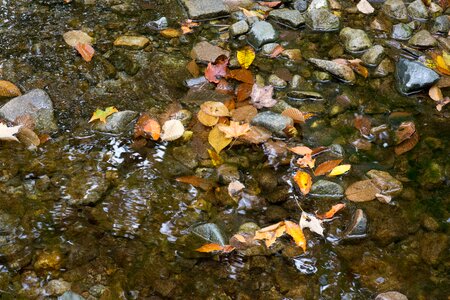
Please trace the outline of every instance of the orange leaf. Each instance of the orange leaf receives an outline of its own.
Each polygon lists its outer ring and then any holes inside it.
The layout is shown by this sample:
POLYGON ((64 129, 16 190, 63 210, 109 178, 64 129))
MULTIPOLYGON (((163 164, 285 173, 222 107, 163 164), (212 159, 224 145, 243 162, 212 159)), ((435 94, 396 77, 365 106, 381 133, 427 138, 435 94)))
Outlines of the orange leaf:
POLYGON ((200 73, 200 69, 195 60, 191 60, 186 66, 186 67, 190 74, 194 77, 198 77, 200 73))
POLYGON ((281 45, 277 45, 273 50, 271 54, 270 55, 271 58, 275 58, 284 51, 284 49, 281 45))
POLYGON ((305 118, 302 112, 296 108, 291 108, 293 107, 285 109, 282 113, 282 115, 289 117, 293 119, 294 123, 305 123, 305 118))
POLYGON ((362 135, 366 136, 370 134, 371 126, 371 121, 369 118, 359 115, 358 114, 355 118, 354 123, 355 128, 359 130, 362 135))
POLYGON ((308 147, 304 146, 296 146, 298 147, 288 148, 288 150, 289 150, 295 153, 295 154, 302 155, 312 154, 312 150, 308 147))
POLYGON ((250 97, 253 85, 252 84, 244 83, 240 83, 236 90, 237 102, 243 101, 249 98, 250 97))
POLYGON ((404 153, 409 151, 415 147, 419 140, 419 136, 417 132, 417 130, 410 138, 404 141, 395 147, 395 153, 396 155, 400 155, 404 153))
POLYGON ((312 159, 312 154, 307 154, 297 160, 297 164, 301 167, 304 168, 308 167, 312 169, 315 165, 315 159, 312 159))
POLYGON ((324 214, 316 214, 316 216, 320 219, 329 219, 333 217, 336 213, 345 207, 345 204, 341 203, 335 205, 333 205, 329 211, 328 211, 324 214))
POLYGON ((219 78, 224 77, 227 75, 228 69, 228 67, 227 69, 229 59, 224 55, 220 55, 220 56, 216 58, 216 59, 214 63, 215 64, 209 63, 206 70, 205 71, 205 76, 209 82, 219 83, 219 78))
POLYGON ((399 144, 404 141, 410 138, 416 131, 415 125, 413 122, 409 121, 410 122, 402 122, 399 127, 395 132, 396 144, 399 144))
POLYGON ((141 115, 136 123, 134 131, 134 137, 136 138, 142 136, 146 138, 150 137, 154 140, 158 140, 160 136, 161 131, 161 127, 159 123, 155 120, 151 118, 148 114, 145 113, 141 115))
POLYGON ((192 175, 190 176, 184 176, 176 178, 176 181, 193 185, 194 187, 198 187, 206 191, 211 190, 214 186, 214 184, 210 181, 206 179, 192 175))
POLYGON ((218 244, 212 243, 209 244, 206 244, 202 246, 201 247, 196 249, 195 251, 200 252, 207 253, 217 251, 222 251, 224 248, 225 247, 218 244))
POLYGON ((348 60, 351 68, 357 73, 365 78, 367 78, 369 74, 368 69, 360 64, 362 60, 358 59, 348 60))
POLYGON ((234 247, 230 245, 224 245, 222 250, 224 254, 225 253, 229 253, 235 250, 235 247, 234 247))
POLYGON ((173 28, 169 28, 162 30, 159 32, 163 37, 168 38, 174 38, 179 37, 182 33, 181 31, 173 28))
POLYGON ((76 43, 78 44, 74 47, 86 62, 90 62, 95 52, 94 48, 89 44, 85 43, 76 43))
POLYGON ((286 233, 292 237, 297 246, 301 247, 305 252, 306 250, 306 240, 304 235, 299 225, 291 221, 285 221, 284 224, 285 222, 286 233))
POLYGON ((293 178, 295 182, 296 182, 300 189, 303 194, 306 195, 309 193, 312 185, 312 181, 311 177, 308 173, 301 171, 297 171, 297 172, 293 178))
POLYGON ((229 73, 229 77, 234 79, 245 83, 252 84, 254 83, 253 75, 251 71, 243 68, 239 69, 231 70, 229 73))
POLYGON ((340 160, 332 160, 321 163, 315 170, 314 173, 315 176, 320 176, 325 174, 329 172, 334 168, 339 165, 342 161, 342 159, 338 159, 340 160))

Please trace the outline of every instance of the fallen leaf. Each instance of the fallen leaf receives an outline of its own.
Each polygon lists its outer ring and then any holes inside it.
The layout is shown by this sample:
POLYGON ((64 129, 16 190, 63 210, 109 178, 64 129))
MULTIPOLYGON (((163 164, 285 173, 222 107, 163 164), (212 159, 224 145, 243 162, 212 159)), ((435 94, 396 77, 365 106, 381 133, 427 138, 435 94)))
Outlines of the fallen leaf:
POLYGON ((187 34, 193 31, 193 29, 191 29, 200 25, 201 24, 190 19, 188 19, 181 23, 181 29, 183 34, 187 34))
POLYGON ((260 109, 266 107, 270 107, 274 106, 277 102, 276 100, 272 98, 273 96, 273 86, 268 86, 260 87, 256 84, 254 84, 252 89, 251 96, 251 102, 256 108, 260 109))
POLYGON ((217 167, 223 164, 223 160, 217 152, 211 149, 207 149, 208 154, 212 162, 213 166, 217 167))
POLYGON ((191 60, 186 66, 186 68, 193 77, 198 77, 200 74, 200 69, 198 65, 195 60, 191 60))
POLYGON ((82 57, 86 62, 90 62, 91 61, 94 54, 95 54, 95 50, 94 49, 90 44, 84 43, 78 43, 75 48, 82 57))
POLYGON ((209 144, 213 147, 216 152, 219 153, 227 146, 231 143, 232 139, 231 138, 227 138, 224 133, 220 130, 219 129, 217 125, 213 127, 208 136, 208 140, 209 144))
POLYGON ((327 175, 331 177, 334 176, 338 176, 344 174, 350 170, 351 169, 351 165, 349 164, 345 164, 343 165, 337 166, 331 170, 331 172, 327 175))
POLYGON ((243 184, 239 181, 235 180, 235 181, 230 182, 228 186, 228 192, 231 197, 235 197, 236 196, 245 188, 244 184, 243 184))
POLYGON ((250 11, 242 7, 239 7, 239 9, 243 12, 245 16, 249 18, 250 17, 258 17, 260 19, 264 19, 265 17, 264 15, 256 11, 250 11))
POLYGON ((140 137, 151 138, 155 141, 159 139, 161 132, 161 127, 157 120, 151 118, 148 114, 144 113, 139 117, 139 118, 136 123, 134 130, 134 136, 135 138, 140 137))
POLYGON ((218 251, 222 251, 224 248, 225 247, 215 243, 209 243, 211 244, 206 244, 202 246, 201 247, 196 249, 195 251, 205 253, 213 252, 218 251))
POLYGON ((307 154, 300 158, 298 159, 296 163, 301 167, 303 168, 307 168, 307 167, 311 169, 314 168, 315 164, 315 159, 312 158, 312 154, 307 154))
POLYGON ((0 123, 0 140, 7 141, 14 141, 19 142, 19 141, 15 135, 16 134, 17 134, 22 126, 21 125, 17 126, 8 127, 6 124, 0 123))
POLYGON ((312 185, 312 181, 311 176, 307 173, 303 171, 297 171, 293 178, 295 182, 296 182, 300 189, 303 194, 303 195, 307 195, 310 191, 312 185))
POLYGON ((322 236, 324 236, 323 232, 324 230, 323 225, 322 227, 323 221, 317 218, 313 215, 305 212, 302 212, 300 219, 300 227, 302 230, 308 227, 311 231, 316 233, 322 236))
POLYGON ((335 214, 346 206, 344 203, 338 203, 340 204, 333 205, 329 211, 328 211, 324 214, 316 214, 317 218, 322 219, 328 219, 332 218, 335 214))
POLYGON ((264 6, 271 8, 274 8, 278 6, 283 2, 281 1, 261 1, 263 2, 258 2, 259 5, 264 6))
POLYGON ((271 58, 275 58, 279 55, 284 51, 284 49, 281 45, 277 45, 273 50, 271 54, 270 55, 271 58))
POLYGON ((346 189, 345 194, 348 200, 355 202, 364 202, 373 200, 376 198, 376 194, 382 192, 373 184, 372 180, 369 179, 367 180, 358 181, 352 184, 346 189))
POLYGON ((230 114, 228 109, 223 103, 215 101, 207 101, 203 103, 202 103, 200 107, 201 110, 205 113, 211 116, 218 117, 222 117, 231 115, 230 114))
POLYGON ((397 145, 408 139, 410 139, 412 135, 416 132, 415 124, 413 122, 409 121, 405 122, 402 122, 399 127, 395 132, 395 137, 396 143, 397 145))
POLYGON ((242 243, 247 243, 247 241, 243 235, 239 234, 234 234, 232 238, 234 238, 238 241, 242 243))
POLYGON ((236 93, 237 101, 240 102, 245 100, 249 98, 250 97, 253 85, 252 84, 244 83, 240 83, 236 89, 236 93))
POLYGON ((285 229, 287 234, 291 236, 294 240, 295 244, 303 249, 303 251, 306 251, 306 239, 299 225, 291 221, 285 221, 285 229))
POLYGON ((301 155, 311 155, 313 150, 308 147, 304 146, 296 146, 298 147, 288 148, 288 149, 296 154, 301 155))
POLYGON ((161 36, 165 37, 166 38, 176 38, 180 36, 181 36, 182 32, 180 30, 172 28, 168 28, 160 31, 161 36))
POLYGON ((98 109, 94 112, 90 120, 89 119, 89 123, 95 120, 99 120, 104 123, 106 123, 106 118, 115 113, 118 112, 117 108, 113 107, 115 106, 112 106, 108 107, 104 110, 98 109))
POLYGON ((254 106, 250 105, 246 105, 235 109, 231 111, 231 116, 233 121, 250 123, 251 120, 256 116, 258 112, 256 108, 254 106))
POLYGON ((0 80, 0 97, 16 97, 21 95, 22 94, 18 87, 11 82, 9 81, 4 80, 0 80))
POLYGON ((367 136, 370 135, 371 125, 371 121, 369 118, 359 115, 358 114, 355 118, 354 123, 355 128, 358 129, 363 136, 367 136))
POLYGON ((284 110, 281 114, 284 116, 291 117, 289 118, 293 119, 294 123, 305 123, 305 118, 302 112, 296 108, 291 107, 284 110))
POLYGON ((432 100, 436 101, 440 101, 444 98, 441 90, 437 85, 433 85, 429 90, 429 95, 432 100))
POLYGON ((78 30, 73 30, 67 32, 63 34, 64 41, 70 46, 75 48, 78 44, 87 44, 91 45, 93 41, 93 38, 91 37, 86 33, 82 31, 78 30))
POLYGON ((197 115, 199 122, 206 126, 211 127, 217 124, 219 119, 219 117, 209 115, 202 110, 199 110, 198 114, 197 115))
POLYGON ((235 247, 234 247, 230 245, 224 245, 222 251, 224 253, 229 253, 235 250, 235 247))
POLYGON ((242 140, 246 141, 250 143, 257 144, 263 143, 270 139, 272 135, 272 133, 268 130, 262 127, 256 126, 251 126, 249 131, 244 135, 240 137, 240 140, 242 140))
POLYGON ((166 141, 173 141, 183 136, 185 129, 181 121, 179 120, 168 120, 163 124, 162 129, 161 140, 166 141))
POLYGON ((369 73, 368 69, 362 65, 361 64, 361 60, 359 59, 352 59, 354 60, 349 60, 349 64, 352 69, 357 73, 363 77, 366 78, 368 77, 369 73))
POLYGON ((445 75, 450 75, 450 71, 449 67, 446 63, 442 55, 432 54, 433 59, 435 63, 437 71, 445 75))
POLYGON ((253 48, 249 46, 247 46, 237 51, 237 59, 239 63, 243 68, 248 69, 252 63, 255 58, 255 52, 253 48))
POLYGON ((397 145, 394 150, 396 155, 400 155, 411 150, 415 147, 419 140, 419 135, 416 130, 416 132, 410 138, 397 145))
POLYGON ((221 78, 218 83, 215 89, 215 91, 220 92, 218 93, 225 94, 234 95, 235 91, 234 90, 234 86, 233 86, 225 80, 226 79, 221 78))
POLYGON ((254 82, 254 80, 252 72, 243 68, 239 69, 236 69, 229 71, 229 77, 241 82, 249 84, 253 84, 254 82))
POLYGON ((257 231, 255 233, 254 239, 257 240, 262 240, 264 241, 267 248, 269 248, 276 240, 276 239, 284 234, 286 228, 284 224, 284 221, 268 226, 257 231))
POLYGON ((374 9, 370 3, 366 0, 360 0, 357 5, 357 8, 361 13, 366 14, 372 14, 374 11, 374 9))
POLYGON ((224 77, 226 76, 228 72, 228 68, 227 68, 229 60, 225 55, 221 55, 215 59, 214 65, 210 62, 207 67, 205 71, 205 77, 209 82, 218 83, 219 83, 219 78, 224 77))
POLYGON ((332 160, 321 163, 315 170, 314 173, 315 176, 319 176, 324 175, 332 170, 342 162, 342 159, 338 159, 340 160, 332 160))
POLYGON ((176 181, 184 183, 191 184, 192 186, 200 188, 206 191, 210 190, 216 185, 210 180, 206 179, 196 176, 193 175, 189 176, 184 176, 176 178, 176 181))
POLYGON ((249 131, 250 129, 250 124, 246 123, 240 125, 239 122, 232 121, 231 120, 229 125, 221 124, 217 125, 218 129, 224 133, 226 138, 237 138, 243 135, 249 131))

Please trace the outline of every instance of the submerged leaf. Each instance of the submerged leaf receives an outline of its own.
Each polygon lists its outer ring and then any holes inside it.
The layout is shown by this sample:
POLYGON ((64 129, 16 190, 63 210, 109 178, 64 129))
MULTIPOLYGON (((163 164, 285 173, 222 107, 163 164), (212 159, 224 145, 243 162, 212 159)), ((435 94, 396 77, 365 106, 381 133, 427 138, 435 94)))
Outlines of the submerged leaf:
POLYGON ((296 146, 298 147, 288 148, 288 150, 289 150, 295 153, 296 154, 305 156, 304 155, 312 154, 312 149, 308 148, 310 147, 302 146, 296 146))
POLYGON ((338 159, 340 160, 332 160, 321 163, 315 170, 314 173, 315 176, 320 176, 325 174, 331 171, 332 170, 342 162, 342 159, 338 159))
POLYGON ((395 153, 396 155, 400 155, 411 150, 415 147, 419 140, 419 135, 416 130, 410 138, 395 146, 395 153))
POLYGON ((71 31, 65 32, 63 35, 64 41, 69 45, 74 48, 79 44, 87 44, 91 45, 93 40, 93 38, 91 37, 86 33, 82 31, 78 30, 73 30, 71 31))
POLYGON ((159 139, 161 132, 161 127, 157 120, 151 118, 148 114, 144 113, 139 118, 136 123, 134 131, 134 137, 136 138, 142 136, 146 138, 150 138, 151 137, 155 141, 159 139))
POLYGON ((230 71, 229 73, 229 77, 241 82, 249 84, 253 84, 254 82, 254 80, 252 72, 243 68, 239 69, 235 69, 230 71))
POLYGON ((351 165, 349 164, 343 164, 345 165, 341 165, 334 168, 331 171, 328 175, 329 176, 338 176, 344 174, 350 170, 351 169, 351 165))
POLYGON ((206 126, 211 127, 217 124, 219 120, 219 117, 209 115, 202 110, 199 110, 197 117, 200 123, 201 123, 206 126))
POLYGON ((324 236, 323 231, 325 230, 324 229, 322 225, 323 221, 315 217, 314 215, 306 213, 307 212, 302 212, 300 220, 300 225, 301 229, 309 228, 311 231, 316 233, 322 236, 324 236))
POLYGON ((200 109, 205 113, 211 116, 218 117, 222 117, 231 115, 230 114, 228 108, 226 107, 224 103, 219 102, 215 101, 207 101, 202 104, 201 103, 200 109))
POLYGON ((218 129, 224 133, 226 138, 237 138, 247 133, 250 129, 250 124, 246 123, 240 125, 239 122, 231 121, 229 125, 222 124, 218 124, 218 129))
POLYGON ((19 142, 19 141, 15 135, 16 134, 18 133, 20 128, 22 127, 21 125, 17 126, 8 127, 6 124, 0 123, 0 140, 7 141, 14 141, 19 142))
POLYGON ((184 183, 190 184, 195 187, 198 187, 206 191, 210 190, 214 187, 214 183, 212 181, 192 175, 190 176, 184 176, 176 178, 176 181, 184 183))
POLYGON ((218 251, 222 251, 224 248, 225 247, 218 244, 212 243, 209 244, 206 244, 202 246, 201 247, 196 249, 195 251, 200 252, 206 253, 218 251))
POLYGON ((373 184, 372 180, 368 179, 369 180, 364 180, 356 182, 352 184, 346 189, 345 194, 348 200, 355 202, 364 202, 373 200, 376 198, 376 194, 380 193, 380 190, 373 184))
POLYGON ((118 112, 117 108, 113 107, 115 106, 112 106, 108 107, 104 110, 98 109, 94 112, 90 120, 89 119, 89 123, 95 120, 98 120, 104 123, 106 123, 106 118, 115 113, 118 112))
POLYGON ((94 54, 95 54, 95 50, 94 49, 90 44, 84 43, 78 43, 75 48, 82 57, 86 62, 90 62, 91 61, 94 54))
POLYGON ((251 102, 256 108, 260 109, 266 107, 270 107, 274 106, 277 102, 273 97, 273 86, 268 86, 260 87, 256 84, 254 84, 252 89, 251 96, 251 102))

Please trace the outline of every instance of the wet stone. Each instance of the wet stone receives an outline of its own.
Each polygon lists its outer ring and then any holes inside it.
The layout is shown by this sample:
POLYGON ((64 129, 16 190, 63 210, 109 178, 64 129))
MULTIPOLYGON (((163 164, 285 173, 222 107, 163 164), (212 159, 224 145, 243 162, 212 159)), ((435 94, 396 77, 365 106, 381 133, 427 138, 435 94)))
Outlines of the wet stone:
POLYGON ((140 68, 140 66, 136 63, 127 55, 121 51, 115 51, 110 55, 108 59, 114 66, 118 71, 123 71, 129 75, 132 76, 136 75, 140 68))
POLYGON ((190 169, 195 169, 198 165, 197 155, 195 152, 192 148, 185 145, 183 146, 177 147, 173 149, 173 157, 185 166, 190 169))
POLYGON ((377 66, 382 60, 384 56, 384 47, 380 45, 375 45, 367 50, 362 56, 361 59, 363 63, 369 66, 377 66))
POLYGON ((395 71, 395 66, 392 61, 388 58, 384 58, 380 63, 375 69, 373 73, 373 76, 378 78, 387 76, 395 71))
POLYGON ((279 133, 283 131, 287 126, 292 124, 293 122, 291 118, 273 112, 267 111, 259 113, 252 119, 251 124, 255 126, 260 126, 265 128, 270 131, 275 133, 279 133))
POLYGON ((428 10, 423 1, 421 0, 415 0, 408 5, 407 9, 410 16, 414 19, 427 19, 428 17, 428 10))
POLYGON ((213 243, 217 243, 221 245, 225 245, 225 239, 223 234, 219 227, 216 224, 212 223, 206 223, 197 226, 192 229, 192 233, 205 240, 213 243))
POLYGON ((402 191, 403 187, 402 183, 387 172, 378 170, 369 170, 366 174, 372 181, 381 191, 382 194, 388 196, 395 196, 399 195, 402 191))
POLYGON ((228 7, 224 4, 223 0, 210 0, 206 1, 202 0, 181 0, 181 3, 186 7, 189 17, 190 18, 195 20, 213 18, 225 16, 229 13, 228 7))
POLYGON ((108 189, 110 184, 103 174, 99 173, 92 173, 82 172, 78 173, 71 178, 67 187, 63 187, 63 197, 69 204, 74 205, 86 205, 95 203, 99 201, 108 189))
POLYGON ((319 68, 324 70, 330 73, 340 79, 346 82, 352 83, 355 82, 356 78, 354 73, 352 69, 349 67, 345 65, 336 62, 325 60, 313 58, 312 58, 308 60, 310 62, 319 68))
POLYGON ((153 21, 148 22, 145 26, 155 30, 162 30, 167 28, 168 26, 168 21, 166 17, 161 17, 160 19, 153 21))
POLYGON ((33 119, 36 130, 43 133, 49 133, 58 129, 54 116, 54 110, 52 101, 46 92, 40 89, 35 89, 23 95, 12 99, 0 108, 0 117, 4 118, 9 121, 15 121, 19 117, 29 116, 33 119))
POLYGON ((133 120, 137 117, 138 113, 134 111, 125 110, 127 111, 122 111, 114 113, 106 119, 106 123, 100 122, 96 122, 93 127, 96 130, 103 132, 112 133, 116 134, 124 132, 127 130, 132 129, 133 125, 133 120))
POLYGON ((394 19, 401 21, 405 21, 408 17, 407 10, 406 6, 402 0, 388 0, 383 4, 382 9, 386 14, 394 19))
POLYGON ((301 12, 303 12, 307 10, 308 6, 308 1, 306 0, 295 0, 295 2, 293 4, 293 8, 301 12))
POLYGON ((361 51, 367 49, 372 46, 370 39, 364 31, 360 29, 355 29, 348 27, 344 27, 341 31, 339 35, 340 39, 343 41, 345 48, 348 52, 356 52, 361 51))
POLYGON ((283 207, 276 205, 270 205, 265 212, 265 215, 269 223, 270 222, 278 222, 287 218, 289 214, 288 213, 283 207))
POLYGON ((377 295, 375 299, 376 300, 408 300, 408 299, 405 295, 400 293, 396 291, 389 291, 377 295))
POLYGON ((223 184, 228 184, 234 181, 239 181, 240 177, 239 169, 235 166, 230 164, 223 164, 218 167, 217 172, 218 180, 223 184))
POLYGON ((269 14, 269 19, 272 19, 277 22, 283 25, 285 25, 289 27, 297 28, 305 24, 305 20, 303 16, 298 10, 284 9, 274 9, 276 10, 272 10, 269 14))
POLYGON ((313 184, 310 191, 309 195, 315 198, 327 200, 327 199, 331 200, 335 200, 343 198, 344 194, 344 189, 338 184, 330 181, 324 180, 319 180, 313 184))
POLYGON ((404 94, 410 94, 418 92, 433 85, 434 83, 438 81, 440 77, 436 72, 417 62, 409 60, 402 58, 400 58, 396 66, 395 76, 397 82, 397 86, 400 92, 404 94))
POLYGON ((347 227, 343 234, 343 238, 346 239, 356 239, 365 237, 367 233, 367 217, 362 209, 357 209, 353 215, 352 219, 350 223, 347 227))
POLYGON ((70 290, 71 286, 71 284, 70 283, 60 279, 56 280, 52 280, 49 282, 45 288, 45 291, 48 295, 53 296, 57 296, 62 294, 70 290))
POLYGON ((448 16, 447 15, 443 15, 436 18, 434 24, 432 28, 432 32, 435 33, 446 34, 449 32, 450 28, 450 21, 448 16))
POLYGON ((254 232, 260 229, 260 228, 256 223, 252 222, 248 222, 243 224, 239 227, 238 233, 245 233, 252 234, 256 233, 254 232))
POLYGON ((142 49, 150 42, 149 39, 143 36, 119 36, 114 42, 114 46, 123 47, 125 47, 137 50, 142 49))
POLYGON ((442 258, 447 250, 448 252, 448 245, 449 239, 447 235, 442 233, 427 232, 419 237, 420 245, 420 250, 421 256, 423 260, 426 264, 433 265, 438 265, 440 262, 441 256, 442 258))
POLYGON ((273 86, 277 89, 281 89, 286 87, 287 86, 287 82, 281 78, 274 74, 271 74, 268 79, 268 83, 273 86))
POLYGON ((314 9, 308 12, 306 16, 306 23, 312 30, 317 31, 322 31, 326 32, 329 31, 334 31, 338 30, 340 25, 340 21, 338 17, 332 13, 329 9, 323 7, 318 9, 314 9))
POLYGON ((57 298, 57 300, 85 300, 85 298, 80 295, 76 293, 71 291, 68 291, 66 292, 57 298))
POLYGON ((271 24, 265 21, 259 21, 252 25, 252 27, 249 33, 248 34, 248 42, 253 46, 256 48, 259 48, 265 44, 276 41, 278 38, 278 33, 273 27, 271 24))
POLYGON ((425 30, 421 30, 412 36, 410 40, 407 42, 412 46, 413 46, 421 48, 426 48, 433 47, 437 45, 437 40, 431 35, 429 31, 425 30))
POLYGON ((202 41, 202 42, 197 43, 193 48, 191 52, 191 57, 197 61, 203 63, 214 62, 218 56, 223 55, 229 57, 230 55, 229 51, 227 51, 206 41, 202 41))
POLYGON ((241 35, 247 33, 249 29, 249 25, 248 24, 245 20, 241 20, 231 25, 229 29, 231 36, 236 36, 241 35))
POLYGON ((278 45, 279 47, 279 44, 277 43, 269 43, 262 46, 261 51, 263 54, 268 55, 272 54, 274 50, 278 45))
POLYGON ((392 33, 391 35, 393 39, 402 40, 406 40, 410 39, 413 33, 413 29, 409 26, 408 25, 403 23, 401 23, 393 25, 392 29, 392 33))

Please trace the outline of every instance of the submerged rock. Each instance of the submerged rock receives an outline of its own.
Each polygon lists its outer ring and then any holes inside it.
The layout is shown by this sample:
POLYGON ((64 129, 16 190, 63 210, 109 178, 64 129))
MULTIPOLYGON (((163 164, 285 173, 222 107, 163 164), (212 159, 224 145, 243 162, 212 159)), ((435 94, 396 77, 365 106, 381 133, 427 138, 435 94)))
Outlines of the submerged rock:
POLYGON ((230 26, 229 31, 231 36, 236 36, 244 34, 248 32, 249 28, 247 21, 243 20, 242 20, 235 23, 230 26))
POLYGON ((57 298, 57 300, 85 300, 85 298, 78 294, 71 291, 67 291, 62 295, 57 298))
POLYGON ((273 88, 280 89, 284 88, 287 86, 287 82, 281 78, 274 74, 271 74, 268 79, 268 83, 273 86, 275 87, 273 88))
POLYGON ((324 70, 328 72, 342 80, 349 83, 354 83, 356 80, 355 74, 351 68, 347 66, 333 61, 312 58, 308 60, 310 62, 319 68, 324 70))
POLYGON ((295 0, 295 2, 293 4, 293 8, 301 12, 304 12, 308 7, 308 1, 306 0, 295 0))
POLYGON ((67 187, 62 187, 63 191, 63 197, 69 204, 74 205, 86 205, 95 203, 99 201, 108 189, 110 184, 103 174, 99 173, 80 172, 73 176, 68 183, 67 187))
POLYGON ((44 133, 48 133, 58 129, 54 116, 53 104, 50 98, 46 92, 40 89, 35 89, 21 96, 12 99, 0 108, 0 117, 4 118, 9 121, 14 121, 18 118, 23 117, 31 117, 37 131, 44 133))
POLYGON ((432 32, 435 33, 446 34, 449 32, 450 28, 450 21, 448 16, 447 15, 443 15, 436 18, 434 24, 432 28, 432 32))
POLYGON ((202 0, 181 0, 181 2, 185 7, 190 18, 195 20, 204 19, 215 18, 225 16, 229 14, 229 10, 222 0, 210 0, 206 1, 202 0))
POLYGON ((273 27, 271 24, 265 21, 259 21, 255 23, 254 23, 249 33, 248 34, 248 41, 253 47, 258 48, 259 48, 265 44, 276 41, 278 37, 278 33, 273 27))
POLYGON ((402 21, 406 21, 408 17, 407 10, 406 6, 402 0, 388 0, 383 4, 382 8, 383 12, 387 14, 389 16, 397 20, 402 21))
POLYGON ((212 223, 207 223, 196 226, 192 229, 192 233, 200 237, 206 241, 219 244, 221 245, 225 245, 226 244, 224 236, 222 232, 218 226, 216 224, 212 223))
POLYGON ((71 284, 70 283, 60 279, 56 280, 52 280, 49 282, 45 288, 45 291, 48 295, 53 296, 57 296, 62 294, 70 290, 71 286, 71 284))
POLYGON ((265 128, 272 132, 277 133, 281 133, 288 125, 292 125, 293 123, 292 119, 288 117, 269 111, 266 111, 259 113, 255 116, 251 122, 252 125, 256 126, 260 126, 265 128))
POLYGON ((350 223, 347 227, 343 234, 343 238, 346 239, 356 239, 365 237, 367 233, 367 223, 368 223, 366 215, 362 209, 357 209, 353 215, 352 219, 350 223))
POLYGON ((389 291, 377 295, 375 299, 376 300, 408 300, 408 298, 404 295, 396 291, 389 291))
POLYGON ((408 43, 413 46, 422 48, 426 48, 433 47, 437 45, 437 40, 431 35, 429 31, 425 30, 421 30, 412 36, 408 43))
POLYGON ((401 93, 406 94, 410 94, 418 92, 433 85, 433 84, 439 80, 440 76, 434 71, 421 64, 421 63, 405 59, 406 58, 400 58, 396 65, 395 78, 396 76, 397 87, 401 93))
POLYGON ((102 132, 113 133, 115 134, 124 132, 129 129, 133 128, 133 120, 137 117, 138 113, 134 111, 125 110, 127 111, 122 111, 114 113, 106 119, 106 123, 100 122, 95 123, 93 127, 94 129, 102 132))
POLYGON ((375 45, 366 51, 361 58, 362 62, 367 65, 370 66, 377 66, 382 60, 384 56, 384 47, 380 45, 375 45))
POLYGON ((369 38, 365 32, 363 30, 359 29, 355 29, 348 27, 344 27, 341 31, 339 35, 340 39, 342 40, 347 51, 351 52, 355 52, 360 51, 367 49, 372 46, 372 44, 369 38))
POLYGON ((303 16, 298 10, 284 9, 274 9, 276 10, 272 10, 269 14, 269 19, 273 19, 273 20, 289 27, 297 28, 305 24, 305 20, 303 16))
POLYGON ((344 189, 338 184, 330 181, 324 180, 319 180, 313 184, 311 188, 310 195, 315 198, 324 199, 341 199, 344 195, 344 189))
POLYGON ((325 32, 338 30, 340 25, 340 21, 338 17, 331 12, 328 8, 322 7, 321 8, 309 10, 306 15, 306 23, 312 30, 317 31, 323 31, 325 32))

